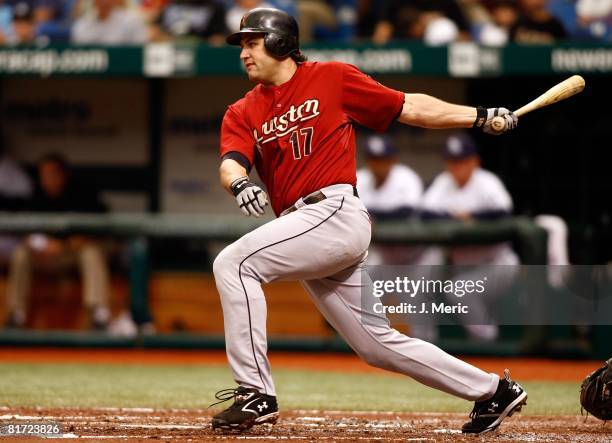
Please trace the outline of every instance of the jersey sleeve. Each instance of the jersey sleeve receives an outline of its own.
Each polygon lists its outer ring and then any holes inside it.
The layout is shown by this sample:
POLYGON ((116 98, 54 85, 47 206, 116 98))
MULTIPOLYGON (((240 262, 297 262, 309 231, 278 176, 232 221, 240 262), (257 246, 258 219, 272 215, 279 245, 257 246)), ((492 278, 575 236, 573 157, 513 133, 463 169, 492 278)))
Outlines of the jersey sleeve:
POLYGON ((386 130, 390 123, 400 115, 404 101, 404 93, 387 87, 376 81, 353 66, 346 64, 340 64, 342 71, 342 105, 344 111, 350 119, 362 125, 379 132, 386 130))
POLYGON ((243 155, 249 162, 252 165, 254 161, 254 140, 246 120, 240 113, 240 108, 233 105, 229 107, 224 116, 221 129, 220 152, 221 157, 231 152, 237 152, 243 155))

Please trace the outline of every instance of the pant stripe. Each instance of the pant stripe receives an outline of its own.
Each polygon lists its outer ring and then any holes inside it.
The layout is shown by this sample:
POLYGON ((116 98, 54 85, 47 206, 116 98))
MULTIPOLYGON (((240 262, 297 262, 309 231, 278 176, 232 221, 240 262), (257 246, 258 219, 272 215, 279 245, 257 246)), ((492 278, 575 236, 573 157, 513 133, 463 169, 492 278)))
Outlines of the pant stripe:
POLYGON ((263 247, 253 252, 242 260, 239 266, 239 277, 245 296, 247 308, 249 324, 249 329, 252 351, 260 379, 265 391, 266 387, 256 355, 253 336, 252 327, 251 314, 249 300, 245 285, 242 278, 242 267, 245 261, 259 252, 268 248, 293 239, 303 235, 315 229, 333 217, 337 212, 341 210, 344 202, 344 198, 343 196, 339 207, 332 212, 329 216, 318 224, 301 233, 297 234, 293 236, 263 247))

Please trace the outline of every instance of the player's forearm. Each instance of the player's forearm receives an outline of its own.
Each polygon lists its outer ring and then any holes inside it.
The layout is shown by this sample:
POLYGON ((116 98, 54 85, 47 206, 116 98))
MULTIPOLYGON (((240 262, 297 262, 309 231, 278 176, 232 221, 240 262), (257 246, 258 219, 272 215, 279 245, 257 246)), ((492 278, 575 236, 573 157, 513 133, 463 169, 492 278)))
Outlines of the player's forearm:
POLYGON ((222 187, 232 194, 231 188, 231 184, 237 179, 241 177, 248 176, 246 169, 236 161, 231 159, 226 159, 222 161, 219 169, 220 175, 220 180, 222 187))
POLYGON ((476 108, 468 106, 452 104, 425 94, 405 94, 405 100, 403 108, 398 120, 402 123, 422 127, 434 129, 457 128, 471 128, 475 121, 477 113, 476 108))

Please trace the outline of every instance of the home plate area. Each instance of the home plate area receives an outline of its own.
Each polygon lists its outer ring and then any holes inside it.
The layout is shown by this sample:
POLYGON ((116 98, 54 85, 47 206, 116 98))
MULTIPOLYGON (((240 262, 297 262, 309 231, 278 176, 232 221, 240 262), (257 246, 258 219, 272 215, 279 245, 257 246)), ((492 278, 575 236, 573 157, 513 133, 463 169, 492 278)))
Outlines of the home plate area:
MULTIPOLYGON (((210 422, 211 410, 127 408, 50 409, 36 408, 5 408, 0 409, 0 426, 4 427, 10 424, 57 423, 61 428, 61 433, 50 437, 69 439, 103 439, 107 441, 154 439, 173 441, 182 440, 202 440, 311 441, 318 440, 341 441, 472 441, 492 438, 499 442, 610 442, 612 430, 602 422, 592 417, 570 416, 514 416, 506 420, 499 430, 481 437, 461 434, 458 430, 466 420, 466 414, 446 413, 401 413, 383 412, 302 410, 281 412, 281 416, 277 425, 261 425, 242 433, 226 433, 211 430, 210 422)), ((10 435, 2 438, 10 440, 10 435)))

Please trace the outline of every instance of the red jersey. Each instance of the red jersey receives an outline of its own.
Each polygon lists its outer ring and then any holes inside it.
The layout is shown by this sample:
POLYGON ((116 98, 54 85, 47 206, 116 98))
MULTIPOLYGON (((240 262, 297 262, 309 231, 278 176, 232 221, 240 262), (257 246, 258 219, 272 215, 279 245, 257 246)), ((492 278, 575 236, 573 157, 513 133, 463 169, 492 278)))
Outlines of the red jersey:
POLYGON ((356 185, 356 149, 354 123, 358 123, 377 131, 384 131, 393 120, 399 116, 404 102, 404 93, 383 86, 351 65, 337 62, 306 62, 299 65, 293 77, 287 82, 279 86, 265 86, 260 83, 234 104, 230 105, 224 117, 221 132, 221 156, 233 151, 241 153, 255 166, 266 187, 273 210, 278 215, 300 198, 327 186, 338 184, 356 185))

